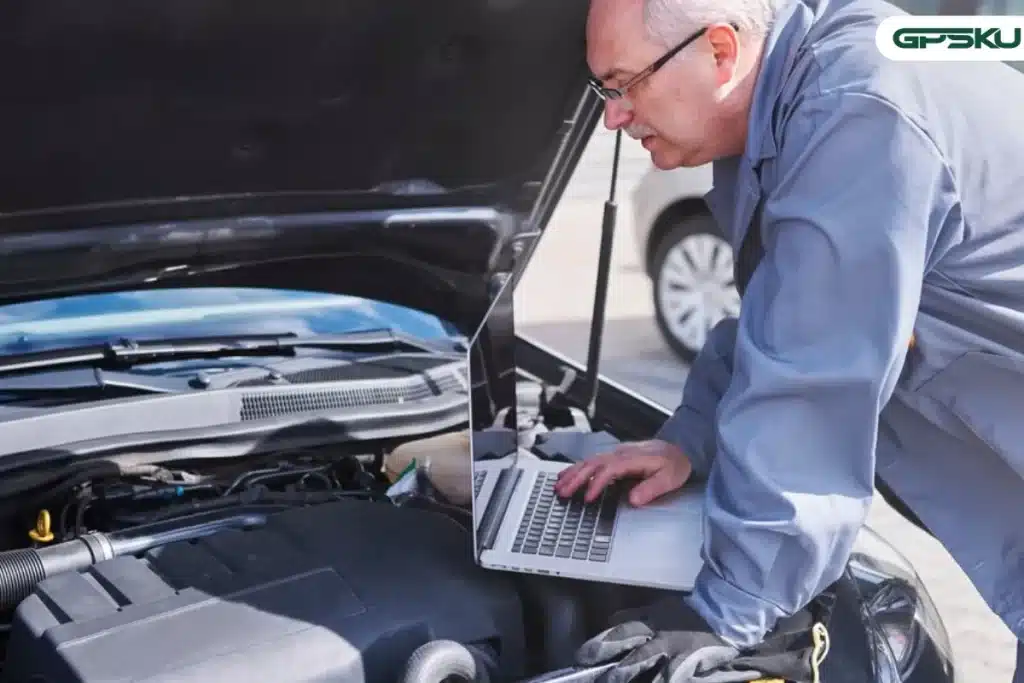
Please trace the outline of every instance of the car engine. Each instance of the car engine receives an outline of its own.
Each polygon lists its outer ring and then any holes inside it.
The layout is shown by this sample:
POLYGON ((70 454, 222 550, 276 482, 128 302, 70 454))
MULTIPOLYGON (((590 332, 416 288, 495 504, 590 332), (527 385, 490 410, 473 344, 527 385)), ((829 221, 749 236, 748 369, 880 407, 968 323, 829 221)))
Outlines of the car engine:
MULTIPOLYGON (((7 614, 7 648, 0 683, 72 683, 98 681, 207 681, 248 680, 303 683, 309 681, 439 683, 410 675, 410 658, 433 645, 459 643, 485 681, 511 681, 566 665, 597 616, 584 613, 584 606, 612 609, 622 590, 602 597, 600 585, 485 570, 474 564, 468 501, 452 502, 437 490, 395 497, 384 463, 391 445, 373 453, 337 453, 337 446, 294 453, 212 462, 148 464, 87 463, 45 482, 46 493, 25 508, 21 529, 31 528, 32 546, 0 552, 0 614, 7 614)), ((562 432, 588 433, 587 425, 576 425, 562 432)), ((442 647, 427 658, 434 663, 445 657, 442 647)), ((469 443, 465 433, 451 435, 469 443)))
POLYGON ((523 661, 523 624, 518 595, 506 576, 477 569, 466 549, 466 530, 441 513, 362 501, 342 500, 268 514, 258 510, 233 510, 179 523, 219 526, 220 530, 200 538, 166 543, 138 556, 124 555, 96 563, 83 571, 60 573, 39 583, 33 594, 19 605, 11 633, 3 681, 225 681, 229 680, 306 681, 399 681, 410 652, 430 640, 447 639, 476 646, 493 657, 500 652, 498 674, 516 676, 515 663, 523 661))

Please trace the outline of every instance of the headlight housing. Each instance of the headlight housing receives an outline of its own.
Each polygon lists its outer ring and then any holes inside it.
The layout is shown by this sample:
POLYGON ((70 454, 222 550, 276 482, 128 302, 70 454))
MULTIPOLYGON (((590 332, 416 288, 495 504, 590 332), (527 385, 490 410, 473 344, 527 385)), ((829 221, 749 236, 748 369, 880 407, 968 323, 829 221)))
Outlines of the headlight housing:
POLYGON ((914 680, 952 680, 952 659, 949 639, 933 601, 909 561, 875 532, 865 526, 860 533, 849 563, 849 569, 861 592, 862 615, 875 657, 875 680, 879 683, 902 683, 914 680))

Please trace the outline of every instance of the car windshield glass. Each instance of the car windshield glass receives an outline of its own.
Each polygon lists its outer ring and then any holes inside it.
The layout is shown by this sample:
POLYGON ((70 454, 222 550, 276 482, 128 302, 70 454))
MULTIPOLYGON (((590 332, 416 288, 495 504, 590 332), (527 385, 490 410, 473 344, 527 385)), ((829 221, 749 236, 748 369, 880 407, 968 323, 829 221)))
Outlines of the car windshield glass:
POLYGON ((76 296, 0 306, 0 357, 44 351, 121 342, 124 338, 138 341, 203 337, 225 337, 243 335, 293 335, 299 338, 374 330, 390 330, 400 335, 429 340, 443 340, 459 336, 453 325, 430 314, 381 301, 350 296, 279 289, 204 288, 182 288, 178 289, 132 291, 76 296))
POLYGON ((175 289, 119 292, 47 300, 0 307, 0 407, 43 408, 104 399, 278 383, 351 380, 416 373, 458 357, 463 339, 452 324, 427 313, 377 300, 312 292, 271 289, 175 289))

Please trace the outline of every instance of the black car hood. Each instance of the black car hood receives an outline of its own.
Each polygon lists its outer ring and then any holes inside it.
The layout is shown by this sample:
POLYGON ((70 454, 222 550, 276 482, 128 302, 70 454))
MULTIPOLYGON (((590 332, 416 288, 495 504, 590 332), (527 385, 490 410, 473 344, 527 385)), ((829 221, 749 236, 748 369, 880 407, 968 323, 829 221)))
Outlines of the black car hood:
POLYGON ((584 47, 585 0, 294 0, 272 3, 230 0, 172 0, 156 3, 46 1, 12 4, 0 13, 0 60, 4 73, 0 125, 0 303, 67 294, 128 288, 215 285, 308 288, 386 299, 437 313, 465 328, 474 328, 496 285, 521 267, 556 203, 599 114, 597 102, 586 94, 584 47))

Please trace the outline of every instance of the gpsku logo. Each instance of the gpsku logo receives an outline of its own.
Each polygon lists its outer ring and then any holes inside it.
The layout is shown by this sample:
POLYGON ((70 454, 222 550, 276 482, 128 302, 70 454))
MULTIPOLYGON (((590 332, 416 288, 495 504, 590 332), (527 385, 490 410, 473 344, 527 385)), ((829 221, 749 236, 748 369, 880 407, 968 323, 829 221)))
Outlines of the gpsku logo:
POLYGON ((974 16, 905 16, 889 17, 882 21, 876 33, 876 46, 885 57, 895 61, 1024 61, 1024 16, 974 16))

